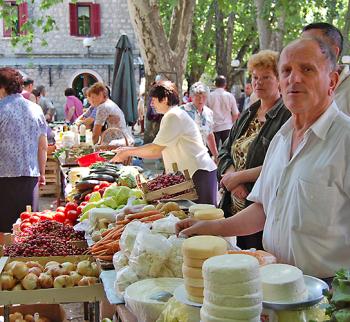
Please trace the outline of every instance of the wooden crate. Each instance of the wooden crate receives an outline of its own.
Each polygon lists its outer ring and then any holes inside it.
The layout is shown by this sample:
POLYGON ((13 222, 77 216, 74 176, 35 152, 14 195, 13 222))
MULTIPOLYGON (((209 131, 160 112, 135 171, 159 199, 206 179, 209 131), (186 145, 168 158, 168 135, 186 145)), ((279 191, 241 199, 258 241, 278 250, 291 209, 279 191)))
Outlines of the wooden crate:
POLYGON ((58 162, 50 155, 49 157, 48 155, 45 171, 46 185, 41 187, 40 186, 39 194, 40 196, 49 195, 56 195, 58 194, 60 190, 60 186, 59 169, 58 162))
MULTIPOLYGON (((188 170, 184 170, 183 173, 186 179, 184 182, 164 188, 153 191, 149 191, 146 183, 142 183, 142 189, 144 193, 145 197, 147 201, 151 202, 155 200, 167 200, 169 195, 180 194, 174 197, 169 197, 173 200, 197 200, 198 198, 193 181, 190 177, 188 170)), ((174 172, 178 172, 178 168, 176 164, 173 164, 173 168, 174 172)))

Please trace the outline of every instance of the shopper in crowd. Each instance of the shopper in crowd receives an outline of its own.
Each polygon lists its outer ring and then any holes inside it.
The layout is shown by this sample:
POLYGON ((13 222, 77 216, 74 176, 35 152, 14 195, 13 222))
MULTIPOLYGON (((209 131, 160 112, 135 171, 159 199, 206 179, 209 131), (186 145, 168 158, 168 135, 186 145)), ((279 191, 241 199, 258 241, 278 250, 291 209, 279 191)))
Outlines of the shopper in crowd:
MULTIPOLYGON (((280 128, 289 118, 291 114, 284 105, 280 95, 277 65, 278 57, 278 53, 270 50, 263 50, 258 53, 251 56, 248 62, 248 70, 252 77, 252 82, 254 90, 259 100, 251 105, 241 116, 231 130, 228 140, 226 140, 219 154, 218 172, 224 191, 220 206, 224 211, 226 217, 234 215, 243 209, 251 203, 246 198, 258 177, 270 142, 276 133, 280 128)), ((250 236, 237 237, 237 242, 238 246, 244 249, 254 248, 262 249, 262 231, 250 236)))
POLYGON ((74 89, 72 88, 68 88, 65 90, 66 102, 64 110, 65 118, 65 122, 72 124, 73 124, 78 117, 83 114, 83 106, 81 101, 76 97, 76 93, 74 89))
POLYGON ((74 122, 78 125, 84 124, 86 127, 86 129, 88 129, 92 130, 93 128, 96 117, 97 109, 96 107, 91 105, 89 101, 90 100, 88 96, 87 96, 86 100, 87 99, 89 107, 86 112, 85 112, 74 122))
POLYGON ((191 101, 190 98, 189 94, 186 90, 186 93, 185 91, 182 99, 182 103, 185 104, 191 101))
POLYGON ((89 101, 91 105, 96 107, 96 116, 93 128, 93 135, 92 139, 94 144, 98 143, 99 140, 102 133, 103 126, 105 125, 109 128, 118 128, 126 135, 129 140, 132 140, 132 137, 126 125, 125 117, 121 109, 112 100, 108 98, 108 92, 107 88, 103 83, 97 82, 88 89, 87 94, 89 101))
POLYGON ((23 80, 23 88, 21 93, 24 98, 36 103, 36 98, 34 94, 32 92, 34 88, 34 80, 28 77, 25 77, 23 80))
POLYGON ((90 106, 90 105, 89 101, 87 97, 87 93, 88 87, 84 87, 82 88, 83 100, 83 107, 85 112, 90 106))
POLYGON ((250 80, 246 82, 244 89, 244 100, 243 107, 242 111, 246 110, 251 104, 251 96, 253 92, 253 87, 251 82, 250 80))
POLYGON ((51 100, 50 99, 46 97, 46 90, 44 86, 43 85, 39 85, 36 89, 39 93, 39 99, 37 103, 40 105, 46 118, 47 122, 52 122, 54 118, 55 113, 55 109, 53 104, 51 100))
POLYGON ((197 202, 201 203, 216 204, 217 192, 216 166, 214 162, 210 157, 204 144, 199 130, 195 123, 187 113, 178 107, 179 99, 177 89, 174 83, 162 80, 155 83, 152 87, 149 94, 152 99, 152 103, 157 112, 164 115, 160 124, 159 132, 153 142, 140 147, 124 147, 116 150, 116 156, 111 160, 115 162, 121 162, 131 156, 136 156, 142 158, 155 159, 163 157, 165 168, 167 172, 172 172, 172 164, 176 162, 181 172, 187 168, 193 180, 199 197, 197 202))
POLYGON ((226 86, 226 78, 221 75, 216 78, 215 83, 216 89, 208 95, 207 106, 213 110, 214 126, 213 130, 216 140, 217 147, 219 148, 220 142, 223 144, 227 138, 234 122, 239 117, 239 113, 236 101, 233 95, 225 90, 226 86))
POLYGON ((214 123, 213 118, 213 111, 206 106, 207 97, 209 93, 207 86, 200 82, 196 82, 191 86, 190 91, 191 102, 188 103, 181 106, 182 109, 186 111, 193 120, 194 120, 198 127, 202 136, 203 142, 205 146, 208 146, 209 150, 216 161, 218 156, 218 152, 213 131, 213 127, 214 123))
POLYGON ((47 145, 46 132, 46 122, 40 107, 29 100, 23 98, 21 94, 23 83, 23 79, 19 72, 11 68, 0 68, 0 170, 0 197, 1 209, 0 232, 11 232, 12 225, 17 219, 21 212, 25 211, 26 205, 33 205, 34 199, 34 190, 37 183, 41 185, 45 185, 45 170, 47 145))
MULTIPOLYGON (((334 52, 337 58, 337 62, 340 58, 342 53, 343 47, 343 36, 340 30, 334 26, 330 24, 322 22, 315 23, 311 23, 303 28, 302 37, 318 37, 328 44, 334 52)), ((346 63, 345 65, 338 65, 337 70, 339 74, 339 81, 335 90, 335 100, 340 110, 346 114, 350 116, 350 72, 349 67, 346 63)))
POLYGON ((186 235, 208 234, 226 236, 240 236, 254 233, 264 228, 264 248, 275 255, 278 261, 297 266, 306 274, 327 279, 333 277, 336 271, 343 267, 350 267, 350 219, 349 215, 350 203, 350 156, 348 149, 350 142, 350 118, 339 110, 334 100, 334 93, 339 77, 336 71, 336 57, 328 44, 319 39, 304 38, 293 42, 283 49, 279 62, 279 76, 282 95, 284 103, 293 115, 275 136, 270 145, 261 174, 248 198, 253 204, 234 216, 221 221, 197 222, 191 219, 184 221, 177 225, 177 230, 186 235))

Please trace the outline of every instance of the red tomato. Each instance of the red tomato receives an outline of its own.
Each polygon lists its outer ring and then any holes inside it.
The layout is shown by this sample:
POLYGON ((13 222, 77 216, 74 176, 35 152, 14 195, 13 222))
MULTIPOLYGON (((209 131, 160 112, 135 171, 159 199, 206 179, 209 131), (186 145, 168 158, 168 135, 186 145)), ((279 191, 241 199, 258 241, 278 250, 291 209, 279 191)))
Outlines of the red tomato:
POLYGON ((28 219, 32 216, 32 213, 28 212, 23 212, 20 214, 20 218, 23 222, 23 220, 28 219))
POLYGON ((86 201, 84 201, 80 203, 80 206, 84 207, 88 202, 86 201))
POLYGON ((99 184, 100 188, 100 189, 109 187, 109 186, 112 184, 106 181, 100 181, 100 186, 99 184))
POLYGON ((69 210, 66 215, 66 217, 67 219, 72 221, 76 221, 77 217, 78 219, 78 214, 76 210, 69 210))
POLYGON ((59 222, 64 223, 65 219, 66 219, 64 213, 60 212, 56 212, 53 218, 55 221, 59 222))
POLYGON ((39 215, 36 214, 32 215, 29 219, 29 220, 31 224, 36 223, 40 221, 40 219, 39 215))
POLYGON ((91 196, 91 193, 90 193, 86 195, 84 199, 84 201, 89 201, 91 196))
POLYGON ((21 231, 25 231, 26 229, 32 225, 29 221, 25 221, 20 224, 20 229, 21 231))
POLYGON ((73 202, 68 202, 65 207, 65 212, 71 210, 76 210, 77 206, 77 204, 73 202))
POLYGON ((102 198, 107 187, 103 187, 105 188, 99 189, 99 192, 100 194, 102 198))
POLYGON ((98 191, 100 189, 100 185, 95 185, 93 189, 93 192, 98 191))
POLYGON ((39 215, 41 221, 42 220, 53 220, 53 215, 50 213, 43 213, 39 215))
POLYGON ((80 205, 78 206, 76 212, 77 210, 78 217, 82 212, 82 210, 84 206, 80 205))
POLYGON ((65 207, 61 206, 57 208, 56 211, 59 212, 64 212, 65 211, 65 207))

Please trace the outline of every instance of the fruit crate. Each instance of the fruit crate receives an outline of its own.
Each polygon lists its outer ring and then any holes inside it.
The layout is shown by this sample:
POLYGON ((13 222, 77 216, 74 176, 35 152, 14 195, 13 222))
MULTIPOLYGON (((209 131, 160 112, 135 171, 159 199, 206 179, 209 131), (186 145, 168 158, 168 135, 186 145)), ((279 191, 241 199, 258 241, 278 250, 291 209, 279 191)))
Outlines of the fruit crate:
POLYGON ((161 200, 169 200, 167 199, 176 200, 197 200, 198 196, 196 191, 195 186, 191 178, 187 169, 183 171, 183 173, 179 171, 176 162, 172 166, 175 174, 181 174, 185 177, 185 181, 178 184, 173 185, 163 188, 157 190, 151 191, 148 188, 147 182, 142 183, 141 186, 144 193, 145 199, 150 202, 161 200), (176 194, 176 196, 172 195, 176 194))
POLYGON ((49 195, 58 195, 60 192, 60 183, 59 170, 59 166, 57 161, 52 155, 48 155, 45 171, 46 185, 39 188, 39 194, 40 196, 49 195))

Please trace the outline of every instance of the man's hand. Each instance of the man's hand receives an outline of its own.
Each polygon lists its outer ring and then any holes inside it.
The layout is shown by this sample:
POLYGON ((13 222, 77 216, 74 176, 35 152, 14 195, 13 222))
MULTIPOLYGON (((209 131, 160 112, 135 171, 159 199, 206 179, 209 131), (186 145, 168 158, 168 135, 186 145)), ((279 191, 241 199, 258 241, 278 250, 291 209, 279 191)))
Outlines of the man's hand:
POLYGON ((243 183, 241 176, 239 171, 237 172, 229 172, 225 174, 222 178, 220 182, 220 186, 226 188, 226 190, 231 192, 238 186, 243 183))
POLYGON ((245 199, 248 195, 249 194, 247 189, 246 188, 243 184, 241 184, 239 185, 231 191, 231 195, 232 194, 237 198, 241 199, 245 199))
POLYGON ((184 235, 188 237, 190 237, 196 235, 216 235, 217 221, 205 221, 197 220, 192 218, 188 218, 177 223, 176 226, 176 234, 179 235, 184 235))
POLYGON ((38 180, 39 186, 43 186, 46 185, 46 180, 45 175, 40 175, 38 180))
POLYGON ((115 150, 112 151, 116 153, 116 154, 111 160, 111 162, 122 162, 126 160, 130 155, 129 154, 130 147, 120 147, 115 150))

